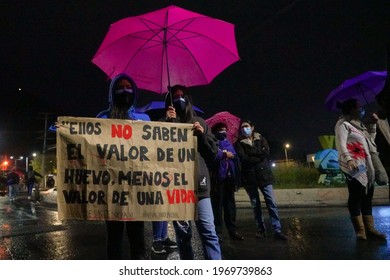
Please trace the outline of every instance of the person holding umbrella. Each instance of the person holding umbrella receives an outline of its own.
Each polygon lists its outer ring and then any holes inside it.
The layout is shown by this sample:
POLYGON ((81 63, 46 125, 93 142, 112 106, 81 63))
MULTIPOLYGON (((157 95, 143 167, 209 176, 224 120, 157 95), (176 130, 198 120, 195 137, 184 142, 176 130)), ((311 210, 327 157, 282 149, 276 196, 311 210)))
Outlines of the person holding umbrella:
POLYGON ((374 220, 372 214, 372 200, 374 191, 375 169, 372 160, 370 146, 375 145, 372 138, 364 125, 360 120, 362 109, 357 99, 352 98, 344 101, 339 105, 343 116, 338 120, 335 126, 336 145, 339 155, 339 159, 340 167, 347 179, 348 193, 348 207, 357 240, 366 240, 367 236, 379 239, 386 239, 386 235, 376 230, 374 224, 374 220))
MULTIPOLYGON (((136 84, 130 77, 125 74, 118 74, 111 82, 109 88, 109 108, 99 113, 96 117, 100 118, 123 119, 150 121, 149 117, 145 114, 135 113, 135 107, 138 96, 138 90, 136 84)), ((129 240, 130 248, 130 255, 131 259, 145 259, 146 253, 144 235, 144 221, 122 221, 106 220, 107 238, 107 258, 115 260, 121 259, 123 230, 126 229, 127 236, 129 240)))
MULTIPOLYGON (((174 85, 169 91, 166 98, 166 104, 167 110, 165 119, 167 122, 188 123, 193 123, 193 133, 197 138, 198 148, 197 146, 198 156, 198 175, 199 179, 198 192, 198 218, 195 222, 203 247, 204 258, 210 260, 218 260, 222 259, 221 251, 219 241, 215 229, 213 212, 210 197, 210 177, 207 164, 210 164, 215 158, 218 152, 217 141, 210 131, 204 119, 196 116, 192 104, 190 95, 186 87, 182 85, 174 85)), ((175 230, 179 253, 181 259, 193 259, 194 255, 191 243, 192 234, 191 221, 174 221, 173 223, 175 230)))

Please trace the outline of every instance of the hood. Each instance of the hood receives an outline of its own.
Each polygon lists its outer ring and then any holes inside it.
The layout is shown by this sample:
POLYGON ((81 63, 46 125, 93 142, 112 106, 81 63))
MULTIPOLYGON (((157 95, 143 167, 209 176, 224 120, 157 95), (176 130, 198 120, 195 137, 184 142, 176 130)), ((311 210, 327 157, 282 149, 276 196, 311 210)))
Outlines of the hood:
POLYGON ((116 76, 112 80, 109 87, 109 107, 112 108, 113 104, 113 95, 115 87, 116 84, 119 80, 124 79, 128 80, 132 85, 133 93, 135 97, 132 105, 129 110, 129 111, 133 112, 136 106, 138 98, 139 93, 136 84, 133 79, 131 79, 128 75, 124 74, 120 74, 116 76))

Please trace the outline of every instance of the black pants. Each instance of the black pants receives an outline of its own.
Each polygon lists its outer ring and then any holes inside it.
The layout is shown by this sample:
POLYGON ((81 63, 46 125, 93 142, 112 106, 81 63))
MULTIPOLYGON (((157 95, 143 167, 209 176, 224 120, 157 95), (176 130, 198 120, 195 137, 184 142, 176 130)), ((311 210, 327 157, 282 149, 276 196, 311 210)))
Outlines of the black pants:
POLYGON ((120 260, 122 256, 121 255, 122 241, 124 228, 126 227, 126 231, 130 246, 130 255, 131 259, 145 259, 146 254, 145 254, 144 227, 144 222, 137 221, 133 222, 125 221, 127 222, 117 221, 106 221, 107 231, 107 255, 108 259, 113 260, 120 260))
POLYGON ((349 193, 348 202, 348 209, 351 217, 355 217, 361 215, 372 215, 372 201, 374 190, 374 186, 370 186, 367 190, 360 182, 353 178, 351 180, 347 179, 347 184, 349 193))
POLYGON ((218 234, 222 234, 223 224, 223 220, 225 223, 225 225, 228 232, 233 232, 237 230, 236 223, 236 213, 235 190, 235 184, 234 179, 226 178, 223 183, 212 186, 211 196, 211 200, 213 209, 214 219, 214 223, 218 234))

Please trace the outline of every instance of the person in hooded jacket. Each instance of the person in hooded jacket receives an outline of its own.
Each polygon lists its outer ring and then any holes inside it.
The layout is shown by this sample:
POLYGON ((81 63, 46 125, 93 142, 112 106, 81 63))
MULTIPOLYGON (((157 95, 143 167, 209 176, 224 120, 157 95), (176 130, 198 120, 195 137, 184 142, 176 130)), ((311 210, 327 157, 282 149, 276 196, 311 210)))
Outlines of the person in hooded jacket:
POLYGON ((268 143, 263 135, 254 131, 255 128, 251 121, 247 120, 242 120, 241 125, 240 138, 235 144, 235 148, 241 162, 242 183, 249 197, 253 211, 255 220, 257 224, 257 230, 256 237, 261 238, 266 238, 266 229, 262 212, 259 191, 260 190, 264 197, 265 202, 271 220, 271 224, 274 238, 281 240, 287 240, 287 236, 282 233, 280 219, 273 190, 273 185, 274 178, 269 160, 269 155, 270 151, 268 143))
POLYGON ((222 241, 223 223, 224 220, 229 236, 235 240, 244 240, 243 236, 237 232, 236 217, 236 209, 235 194, 240 184, 240 163, 234 147, 227 137, 227 125, 222 122, 218 122, 211 128, 212 132, 218 140, 219 147, 217 156, 216 157, 210 168, 211 180, 211 200, 213 208, 215 226, 220 242, 222 241))
MULTIPOLYGON (((109 108, 101 112, 97 116, 97 118, 124 119, 150 121, 148 115, 134 112, 138 97, 138 90, 134 81, 128 76, 124 74, 120 74, 113 78, 109 87, 109 108)), ((130 255, 131 259, 145 259, 146 253, 144 235, 144 221, 118 221, 106 220, 107 238, 107 258, 116 260, 121 259, 122 255, 121 255, 123 231, 126 229, 127 236, 129 240, 130 248, 130 255)))
MULTIPOLYGON (((198 198, 197 211, 198 209, 198 218, 195 222, 203 247, 204 258, 208 260, 218 260, 222 259, 221 250, 217 234, 215 229, 213 212, 210 197, 210 176, 207 164, 211 164, 218 152, 218 148, 217 141, 210 131, 204 119, 196 115, 193 108, 190 94, 185 86, 181 85, 176 85, 171 88, 166 97, 166 107, 167 109, 165 121, 169 122, 184 123, 189 123, 193 124, 193 130, 194 134, 197 138, 198 166, 198 188, 197 192, 198 198)), ((192 229, 190 221, 174 221, 173 223, 176 235, 176 240, 178 245, 179 253, 181 259, 193 259, 194 255, 191 242, 192 236, 192 229)))

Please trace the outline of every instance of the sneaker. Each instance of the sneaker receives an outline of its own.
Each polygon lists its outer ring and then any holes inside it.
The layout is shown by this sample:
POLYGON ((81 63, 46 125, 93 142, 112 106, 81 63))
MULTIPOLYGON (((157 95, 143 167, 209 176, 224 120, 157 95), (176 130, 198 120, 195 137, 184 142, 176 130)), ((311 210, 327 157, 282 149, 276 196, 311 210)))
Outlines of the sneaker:
POLYGON ((164 248, 175 249, 178 247, 177 243, 169 239, 171 238, 167 237, 165 240, 161 241, 164 248))
POLYGON ((258 230, 256 233, 256 238, 264 239, 266 236, 266 235, 265 231, 258 230))
POLYGON ((162 241, 154 241, 152 245, 152 251, 156 254, 161 254, 166 253, 166 249, 165 251, 162 241))
POLYGON ((284 240, 288 240, 288 237, 284 234, 281 232, 276 232, 274 233, 274 237, 275 239, 284 240))

